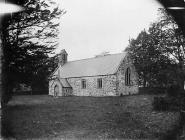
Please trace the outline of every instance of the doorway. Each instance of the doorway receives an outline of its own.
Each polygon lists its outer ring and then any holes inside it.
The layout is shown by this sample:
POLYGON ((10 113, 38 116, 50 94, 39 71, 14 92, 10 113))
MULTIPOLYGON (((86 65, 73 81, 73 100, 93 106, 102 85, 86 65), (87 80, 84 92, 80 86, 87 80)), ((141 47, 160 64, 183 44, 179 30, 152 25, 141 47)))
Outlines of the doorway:
POLYGON ((57 85, 55 85, 54 90, 54 95, 56 98, 59 94, 59 86, 57 85))

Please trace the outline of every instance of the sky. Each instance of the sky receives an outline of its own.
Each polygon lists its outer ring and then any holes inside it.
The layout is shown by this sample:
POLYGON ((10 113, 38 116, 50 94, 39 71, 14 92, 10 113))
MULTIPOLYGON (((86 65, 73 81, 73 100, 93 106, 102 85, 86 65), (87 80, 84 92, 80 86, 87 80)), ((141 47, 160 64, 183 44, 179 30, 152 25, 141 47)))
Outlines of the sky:
MULTIPOLYGON (((56 51, 57 54, 63 49, 67 50, 68 56, 68 60, 76 60, 93 57, 103 52, 118 53, 122 52, 128 45, 129 41, 129 38, 136 38, 139 33, 144 29, 147 29, 151 23, 157 19, 157 12, 158 8, 162 7, 159 3, 154 0, 56 0, 58 3, 61 9, 64 9, 68 12, 60 18, 60 34, 59 45, 56 51)), ((12 9, 16 10, 20 10, 20 7, 16 7, 12 8, 10 4, 9 12, 12 9)), ((6 9, 1 8, 0 13, 3 13, 7 11, 7 6, 6 9)))
POLYGON ((55 53, 59 53, 61 49, 65 49, 68 54, 68 60, 76 60, 93 57, 98 54, 102 52, 107 51, 111 53, 120 53, 128 46, 128 42, 129 38, 136 38, 139 32, 143 30, 144 28, 147 29, 151 23, 156 20, 157 16, 157 8, 163 7, 154 0, 58 0, 60 5, 61 9, 66 9, 67 13, 61 17, 60 28, 60 42, 58 47, 55 53))
POLYGON ((23 8, 17 5, 15 5, 7 3, 5 5, 4 1, 0 1, 0 16, 1 16, 6 13, 18 12, 19 11, 23 10, 23 8))

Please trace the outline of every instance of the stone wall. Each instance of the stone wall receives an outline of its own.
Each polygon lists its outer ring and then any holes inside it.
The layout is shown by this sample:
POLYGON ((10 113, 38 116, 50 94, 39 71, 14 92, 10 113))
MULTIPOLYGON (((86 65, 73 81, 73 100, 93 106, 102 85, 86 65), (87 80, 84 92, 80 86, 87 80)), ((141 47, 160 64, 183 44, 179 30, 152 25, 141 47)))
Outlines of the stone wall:
POLYGON ((138 76, 134 66, 132 63, 131 59, 127 56, 126 56, 124 60, 122 62, 119 67, 116 75, 117 75, 118 84, 117 87, 117 91, 120 96, 120 94, 124 95, 135 94, 139 92, 138 81, 138 76), (130 86, 126 86, 125 83, 125 75, 126 69, 129 67, 131 71, 131 84, 130 86))
POLYGON ((73 92, 72 88, 64 88, 63 86, 62 91, 62 96, 69 96, 73 95, 73 93, 72 90, 73 92))
MULTIPOLYGON (((139 92, 138 81, 138 76, 134 66, 131 60, 127 55, 121 63, 116 73, 116 74, 109 75, 103 76, 97 76, 87 77, 89 76, 84 77, 72 78, 67 78, 67 80, 71 86, 72 87, 72 91, 70 91, 68 95, 85 96, 114 96, 118 95, 118 96, 122 94, 123 95, 135 94, 139 92), (126 69, 129 67, 131 71, 131 84, 128 86, 125 85, 125 75, 126 69), (98 88, 97 84, 98 86, 97 80, 98 78, 102 78, 102 88, 98 88), (86 81, 86 87, 84 90, 82 87, 82 79, 85 79, 86 81)), ((54 87, 56 83, 57 84, 59 84, 59 82, 55 81, 55 84, 54 84, 51 83, 54 81, 50 81, 49 84, 50 89, 49 90, 49 95, 53 95, 54 93, 54 87)), ((57 69, 54 74, 55 75, 60 75, 60 74, 57 69)), ((61 94, 60 92, 59 96, 65 96, 62 91, 63 91, 61 88, 61 94)))
POLYGON ((101 76, 89 77, 73 78, 69 78, 67 79, 70 85, 72 86, 73 90, 73 95, 80 96, 115 96, 116 94, 116 75, 110 75, 106 76, 101 76), (102 78, 102 88, 98 88, 97 85, 97 80, 98 78, 102 78), (86 80, 86 89, 82 89, 81 80, 84 79, 86 80))

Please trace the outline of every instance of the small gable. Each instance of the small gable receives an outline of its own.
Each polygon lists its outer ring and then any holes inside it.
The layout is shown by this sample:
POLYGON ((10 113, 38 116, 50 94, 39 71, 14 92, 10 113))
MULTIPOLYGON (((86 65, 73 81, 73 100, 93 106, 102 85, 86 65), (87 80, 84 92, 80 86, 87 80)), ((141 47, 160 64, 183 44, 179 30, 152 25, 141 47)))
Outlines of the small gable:
POLYGON ((72 88, 68 82, 67 79, 59 79, 59 80, 62 85, 62 87, 68 88, 72 88))

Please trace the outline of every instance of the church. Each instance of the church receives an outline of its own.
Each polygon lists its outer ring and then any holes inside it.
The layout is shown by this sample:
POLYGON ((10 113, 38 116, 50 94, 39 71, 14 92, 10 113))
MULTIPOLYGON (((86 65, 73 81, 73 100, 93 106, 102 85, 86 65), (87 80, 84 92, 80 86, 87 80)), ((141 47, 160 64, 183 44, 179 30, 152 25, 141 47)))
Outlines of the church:
POLYGON ((105 54, 96 56, 92 58, 83 59, 74 61, 68 61, 68 56, 67 52, 63 49, 58 56, 58 66, 53 73, 49 76, 49 95, 56 96, 120 96, 124 95, 137 94, 139 89, 138 84, 138 76, 135 68, 130 57, 126 52, 115 54, 105 54))

